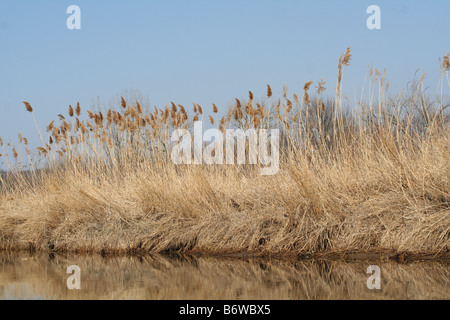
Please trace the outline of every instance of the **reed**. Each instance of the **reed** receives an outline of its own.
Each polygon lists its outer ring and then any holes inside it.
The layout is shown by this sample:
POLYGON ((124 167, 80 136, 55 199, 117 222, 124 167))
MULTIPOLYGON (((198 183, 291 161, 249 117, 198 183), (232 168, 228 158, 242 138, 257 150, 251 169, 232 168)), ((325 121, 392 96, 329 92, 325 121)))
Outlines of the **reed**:
MULTIPOLYGON (((349 47, 339 59, 335 98, 325 97, 325 79, 317 82, 316 90, 311 94, 312 80, 305 83, 303 95, 290 94, 286 85, 281 98, 276 99, 269 84, 264 98, 256 99, 250 90, 248 100, 236 98, 233 106, 221 110, 213 103, 212 115, 194 102, 192 112, 174 102, 153 110, 139 102, 121 97, 117 107, 83 110, 79 103, 46 126, 46 137, 38 148, 38 158, 30 158, 28 170, 20 168, 21 151, 29 146, 25 136, 19 138, 22 147, 0 143, 0 159, 10 170, 0 176, 0 248, 84 252, 123 253, 144 252, 200 252, 214 254, 286 255, 323 252, 376 251, 448 254, 450 231, 450 152, 449 117, 443 96, 433 99, 425 96, 423 77, 413 82, 409 93, 391 97, 387 92, 389 85, 385 75, 376 69, 369 72, 369 86, 352 107, 342 102, 343 70, 350 65, 351 52, 349 47), (273 176, 260 176, 260 165, 174 165, 171 160, 171 134, 176 128, 191 129, 194 121, 203 121, 204 116, 221 130, 228 128, 257 129, 279 128, 281 133, 280 172, 273 176)), ((447 54, 442 60, 442 72, 448 76, 449 65, 447 54)), ((24 101, 26 111, 35 114, 39 109, 24 101)))

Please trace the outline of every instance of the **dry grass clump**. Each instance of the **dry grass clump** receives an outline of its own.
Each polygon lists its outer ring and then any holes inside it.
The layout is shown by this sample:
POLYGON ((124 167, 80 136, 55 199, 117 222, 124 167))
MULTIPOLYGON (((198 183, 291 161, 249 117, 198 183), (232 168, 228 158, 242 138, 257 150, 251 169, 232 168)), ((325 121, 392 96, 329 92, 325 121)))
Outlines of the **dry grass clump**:
MULTIPOLYGON (((309 96, 314 82, 308 81, 304 86, 303 99, 295 93, 290 97, 286 86, 281 99, 276 99, 269 84, 265 99, 257 100, 251 91, 247 101, 237 98, 235 104, 221 115, 215 103, 209 116, 199 104, 193 104, 193 114, 183 106, 172 102, 161 108, 149 109, 121 97, 119 108, 83 112, 79 104, 47 125, 47 136, 37 150, 41 157, 41 167, 32 157, 26 138, 20 137, 21 148, 11 146, 15 160, 11 161, 3 150, 1 158, 11 170, 0 176, 0 248, 109 253, 202 252, 213 254, 235 253, 260 255, 358 251, 428 252, 448 254, 450 231, 450 138, 446 108, 441 97, 430 102, 422 87, 423 78, 412 83, 407 94, 388 97, 389 83, 380 71, 371 69, 367 94, 351 109, 342 103, 343 70, 350 65, 351 52, 349 47, 340 59, 335 99, 324 97, 326 82, 322 79, 315 87, 314 96, 309 96), (260 176, 260 165, 174 165, 170 158, 172 131, 178 128, 191 129, 194 121, 208 121, 219 128, 265 129, 278 128, 281 132, 280 172, 273 176, 260 176), (24 147, 29 157, 30 171, 18 171, 22 158, 19 153, 24 147)), ((448 54, 442 63, 442 72, 448 76, 448 54)), ((27 111, 34 113, 30 103, 24 102, 27 111)))

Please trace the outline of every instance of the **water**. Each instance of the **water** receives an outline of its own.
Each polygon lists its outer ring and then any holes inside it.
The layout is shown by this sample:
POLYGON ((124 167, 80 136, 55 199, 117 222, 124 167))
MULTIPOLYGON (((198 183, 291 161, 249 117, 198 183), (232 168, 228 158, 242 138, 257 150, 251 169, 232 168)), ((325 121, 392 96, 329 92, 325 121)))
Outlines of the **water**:
POLYGON ((104 258, 100 256, 67 256, 20 253, 0 253, 0 299, 146 299, 233 300, 237 299, 254 300, 345 299, 450 299, 449 262, 414 262, 403 264, 391 261, 359 261, 355 262, 333 261, 309 261, 209 258, 150 256, 141 258, 127 257, 104 258), (381 290, 368 290, 366 269, 371 265, 379 265, 381 272, 381 290), (81 290, 71 290, 67 289, 67 268, 71 265, 77 265, 80 269, 81 290))

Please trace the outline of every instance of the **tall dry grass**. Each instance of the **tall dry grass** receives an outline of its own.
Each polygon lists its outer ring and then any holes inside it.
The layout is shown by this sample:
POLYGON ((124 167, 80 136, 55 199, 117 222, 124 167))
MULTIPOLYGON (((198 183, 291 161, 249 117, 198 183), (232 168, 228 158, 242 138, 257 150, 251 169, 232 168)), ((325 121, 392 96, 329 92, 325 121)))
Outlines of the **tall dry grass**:
MULTIPOLYGON (((213 114, 207 115, 199 104, 193 104, 193 114, 186 107, 172 102, 164 107, 144 110, 139 102, 121 99, 119 108, 101 109, 84 113, 80 105, 70 106, 67 115, 61 114, 47 126, 47 136, 38 150, 40 162, 33 158, 26 139, 20 135, 18 146, 5 146, 1 157, 10 170, 0 177, 0 247, 4 249, 28 249, 85 252, 135 253, 183 251, 222 254, 236 253, 257 255, 360 251, 425 252, 448 254, 450 230, 450 152, 449 117, 443 97, 430 98, 423 87, 423 77, 412 82, 407 91, 395 96, 389 95, 389 84, 384 73, 371 69, 360 100, 351 105, 343 103, 343 69, 351 64, 350 48, 340 57, 335 97, 326 96, 326 81, 307 82, 301 95, 290 95, 286 86, 280 99, 276 99, 269 85, 265 99, 257 100, 251 91, 247 100, 240 99, 225 113, 213 104, 213 114), (170 159, 171 133, 176 128, 191 128, 194 121, 208 121, 222 130, 233 127, 263 129, 278 128, 281 132, 280 172, 273 176, 260 176, 260 165, 174 165, 170 159), (17 168, 25 162, 19 152, 26 151, 30 169, 25 172, 17 168)), ((448 54, 442 61, 441 89, 449 75, 448 54)), ((30 103, 25 102, 27 112, 35 113, 30 103)))

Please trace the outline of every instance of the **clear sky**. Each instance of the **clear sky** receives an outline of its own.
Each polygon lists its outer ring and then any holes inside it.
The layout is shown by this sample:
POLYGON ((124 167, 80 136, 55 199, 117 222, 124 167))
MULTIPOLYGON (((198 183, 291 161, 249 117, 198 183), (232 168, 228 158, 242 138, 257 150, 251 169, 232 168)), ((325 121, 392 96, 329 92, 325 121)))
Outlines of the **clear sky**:
POLYGON ((450 51, 450 0, 421 1, 407 0, 313 0, 101 0, 0 0, 0 136, 15 143, 18 130, 37 144, 38 140, 32 119, 21 102, 29 101, 34 108, 38 123, 44 127, 60 113, 67 113, 68 105, 79 101, 84 109, 91 106, 96 97, 107 100, 127 89, 138 90, 149 97, 152 105, 164 106, 170 100, 190 107, 193 102, 200 103, 206 110, 213 102, 225 107, 235 98, 245 98, 251 89, 257 97, 264 95, 267 83, 271 85, 275 94, 280 94, 284 83, 293 91, 301 93, 304 83, 309 80, 316 81, 324 77, 331 95, 334 91, 338 57, 348 46, 352 47, 353 59, 344 76, 344 92, 351 97, 360 92, 368 65, 387 70, 392 90, 404 87, 414 76, 416 69, 426 70, 431 92, 434 92, 439 78, 439 57, 450 51), (81 8, 81 30, 68 30, 66 8, 73 3, 81 8), (373 4, 381 7, 381 30, 367 30, 367 7, 373 4))

